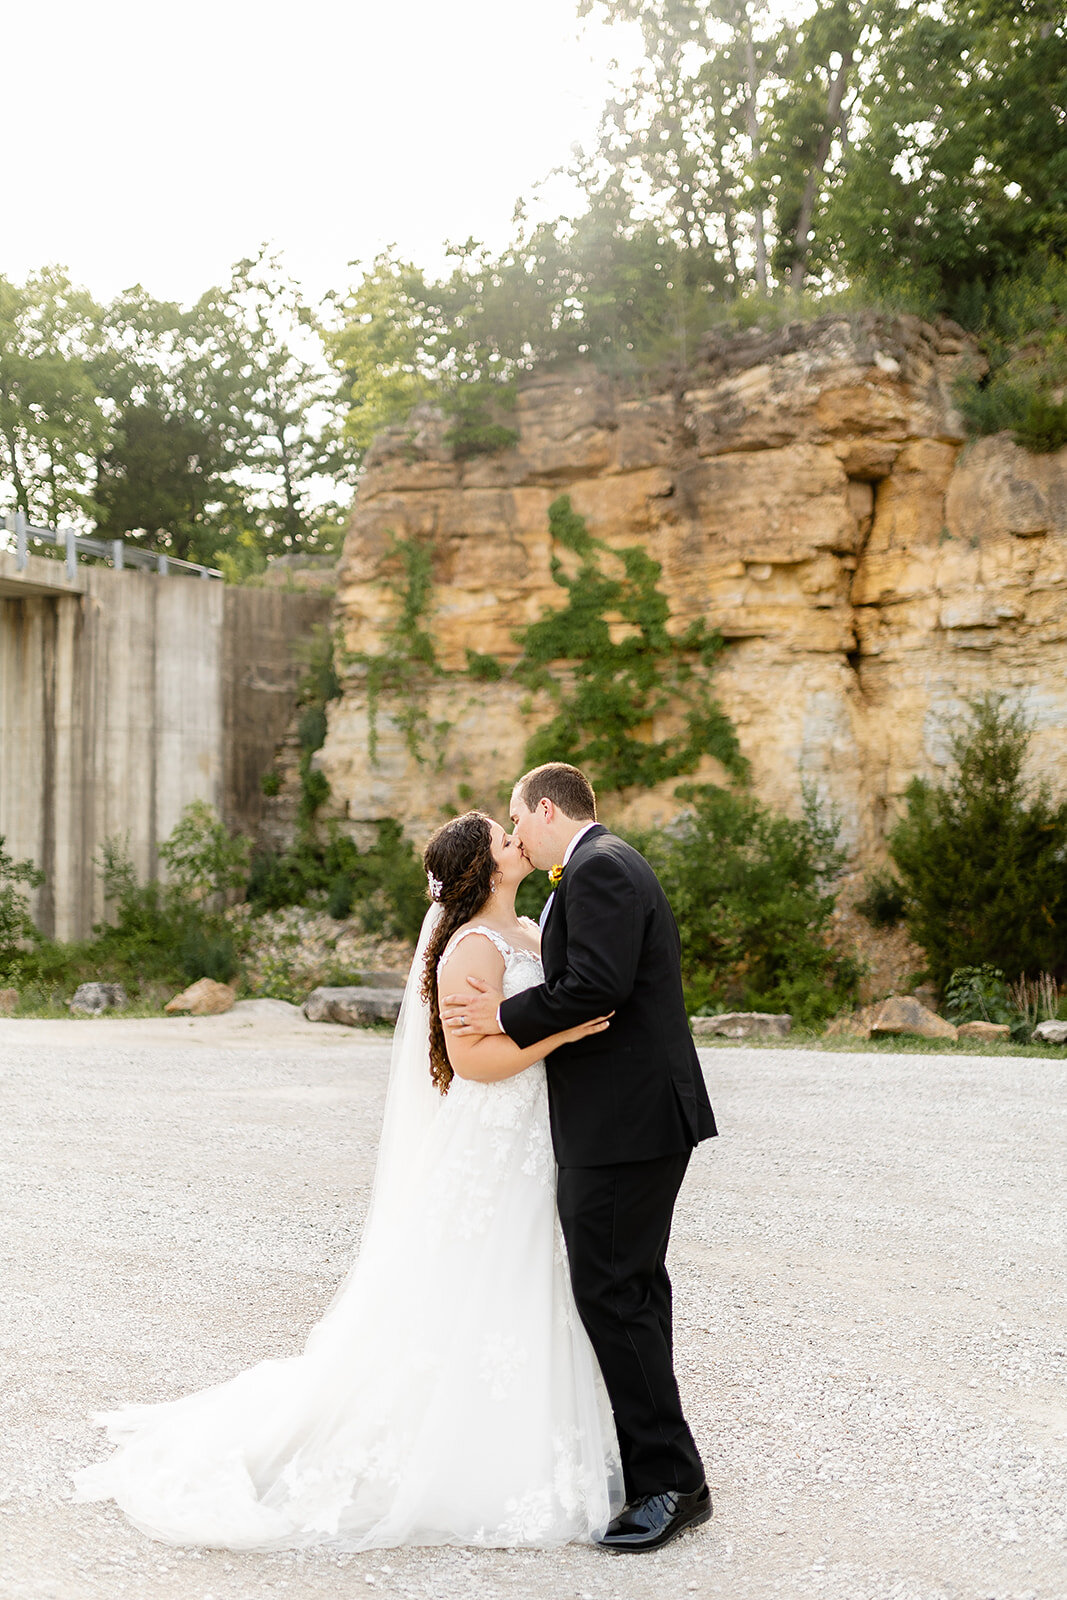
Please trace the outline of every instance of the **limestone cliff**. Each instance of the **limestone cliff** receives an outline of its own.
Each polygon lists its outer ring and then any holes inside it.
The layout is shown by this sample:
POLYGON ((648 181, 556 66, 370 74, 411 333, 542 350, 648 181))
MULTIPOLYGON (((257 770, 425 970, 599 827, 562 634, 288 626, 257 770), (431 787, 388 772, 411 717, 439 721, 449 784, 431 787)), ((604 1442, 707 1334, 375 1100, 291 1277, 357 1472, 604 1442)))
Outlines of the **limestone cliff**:
MULTIPOLYGON (((594 533, 615 547, 641 542, 660 564, 677 627, 702 616, 729 641, 717 671, 718 696, 735 723, 760 796, 795 813, 804 781, 836 805, 857 860, 873 859, 909 778, 945 765, 948 736, 967 696, 1000 688, 1025 705, 1035 725, 1034 769, 1067 789, 1067 452, 1037 458, 999 436, 968 446, 951 400, 952 380, 973 355, 955 326, 867 316, 711 339, 690 369, 643 391, 588 369, 532 377, 520 390, 515 416, 518 444, 499 455, 459 461, 444 442, 447 423, 428 409, 377 440, 358 494, 338 578, 338 621, 350 651, 376 652, 396 605, 384 576, 392 536, 424 541, 434 560, 428 620, 443 668, 462 669, 467 649, 514 660, 514 630, 562 600, 551 576, 547 507, 564 490, 594 533)), ((380 703, 377 760, 370 761, 366 674, 354 666, 333 706, 320 763, 333 788, 332 810, 351 827, 392 815, 418 835, 440 818, 442 804, 499 803, 499 785, 519 771, 533 712, 516 684, 429 675, 412 691, 438 735, 432 758, 420 765, 406 745, 387 694, 380 703)), ((606 805, 609 819, 666 817, 675 806, 670 787, 606 805)))

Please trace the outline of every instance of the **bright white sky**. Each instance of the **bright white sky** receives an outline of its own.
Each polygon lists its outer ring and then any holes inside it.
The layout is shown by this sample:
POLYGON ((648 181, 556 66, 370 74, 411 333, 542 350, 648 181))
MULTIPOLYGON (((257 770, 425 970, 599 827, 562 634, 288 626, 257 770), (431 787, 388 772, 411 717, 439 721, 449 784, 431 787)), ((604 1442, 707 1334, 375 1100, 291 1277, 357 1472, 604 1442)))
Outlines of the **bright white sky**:
POLYGON ((94 0, 9 0, 3 27, 5 176, 0 222, 0 273, 20 280, 31 268, 57 261, 102 299, 139 280, 156 296, 190 301, 265 240, 282 250, 290 269, 312 295, 347 285, 355 275, 347 264, 395 242, 410 259, 440 270, 442 242, 474 236, 498 247, 508 238, 515 200, 594 136, 614 54, 636 60, 633 35, 580 25, 574 0, 250 0, 94 0))

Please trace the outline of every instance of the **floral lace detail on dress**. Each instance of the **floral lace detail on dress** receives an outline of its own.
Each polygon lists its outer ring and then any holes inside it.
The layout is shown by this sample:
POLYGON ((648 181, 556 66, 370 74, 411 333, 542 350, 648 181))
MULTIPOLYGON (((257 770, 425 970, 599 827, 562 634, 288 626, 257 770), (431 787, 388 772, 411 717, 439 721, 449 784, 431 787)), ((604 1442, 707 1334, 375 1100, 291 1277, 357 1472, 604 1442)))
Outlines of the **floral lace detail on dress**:
MULTIPOLYGON (((505 1165, 519 1158, 521 1172, 542 1185, 555 1187, 555 1165, 547 1108, 547 1084, 542 1061, 509 1078, 488 1084, 454 1077, 449 1089, 449 1100, 476 1102, 479 1127, 488 1134, 495 1165, 505 1165), (518 1152, 515 1145, 521 1128, 521 1144, 518 1152)), ((453 935, 440 958, 438 971, 464 937, 477 933, 486 936, 503 957, 505 965, 501 988, 505 998, 543 982, 543 971, 538 953, 510 945, 496 930, 475 923, 453 935)), ((484 1172, 476 1177, 473 1165, 465 1177, 457 1171, 457 1183, 467 1188, 472 1209, 459 1225, 466 1231, 479 1231, 478 1188, 483 1187, 484 1172)))

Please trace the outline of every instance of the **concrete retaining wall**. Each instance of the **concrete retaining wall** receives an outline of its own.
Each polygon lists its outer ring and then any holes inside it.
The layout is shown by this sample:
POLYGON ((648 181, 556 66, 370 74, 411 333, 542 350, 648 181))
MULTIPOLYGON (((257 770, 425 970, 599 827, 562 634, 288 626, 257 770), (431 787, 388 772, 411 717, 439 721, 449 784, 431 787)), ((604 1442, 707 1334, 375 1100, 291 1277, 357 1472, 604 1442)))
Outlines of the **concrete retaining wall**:
POLYGON ((191 799, 205 799, 234 827, 253 831, 261 804, 259 776, 269 766, 293 709, 298 671, 291 644, 330 616, 330 597, 311 593, 229 588, 218 582, 83 565, 69 580, 61 563, 35 556, 17 573, 13 555, 0 551, 0 830, 10 854, 38 862, 48 880, 36 896, 35 915, 41 930, 63 940, 85 936, 104 910, 97 858, 106 838, 123 835, 140 877, 157 875, 158 849, 191 799))

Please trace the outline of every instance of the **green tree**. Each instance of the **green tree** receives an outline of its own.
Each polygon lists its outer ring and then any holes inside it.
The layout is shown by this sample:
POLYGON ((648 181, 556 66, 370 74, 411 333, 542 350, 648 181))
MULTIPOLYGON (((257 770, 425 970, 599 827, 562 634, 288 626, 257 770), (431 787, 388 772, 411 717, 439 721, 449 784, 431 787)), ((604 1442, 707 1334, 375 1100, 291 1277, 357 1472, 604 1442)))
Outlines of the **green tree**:
POLYGON ((702 282, 706 293, 733 298, 751 287, 764 294, 782 282, 799 292, 813 260, 822 265, 821 212, 842 163, 858 71, 874 43, 869 0, 818 0, 804 17, 763 0, 587 0, 583 8, 612 20, 640 21, 646 57, 633 85, 608 103, 599 152, 599 165, 611 167, 638 207, 686 247, 688 280, 702 282))
POLYGON ((100 461, 96 498, 99 509, 98 530, 107 537, 125 536, 157 546, 169 546, 177 557, 187 560, 202 550, 205 513, 218 467, 216 440, 191 419, 168 415, 155 406, 127 404, 116 421, 110 447, 100 461))
POLYGON ((0 489, 9 503, 37 524, 55 527, 93 515, 93 468, 108 431, 90 365, 99 337, 99 308, 87 293, 74 287, 62 268, 51 267, 30 275, 22 287, 0 277, 0 489))
POLYGON ((822 219, 828 197, 842 172, 861 69, 868 68, 874 53, 873 6, 848 0, 824 0, 799 26, 785 25, 776 37, 777 77, 769 97, 766 146, 754 169, 774 199, 776 241, 771 258, 776 278, 799 294, 812 268, 826 269, 829 257, 822 219))
POLYGON ((1061 256, 1067 251, 1067 154, 1062 109, 1067 100, 1067 28, 1062 7, 1053 0, 1026 0, 1010 7, 1001 0, 889 0, 878 9, 880 41, 873 69, 866 75, 857 115, 863 130, 832 203, 831 220, 840 264, 848 274, 886 292, 925 296, 928 306, 968 319, 974 290, 1011 274, 1033 254, 1061 256))
POLYGON ((327 348, 340 379, 339 402, 343 410, 343 442, 358 468, 376 435, 387 426, 406 419, 417 402, 429 394, 433 358, 429 355, 441 330, 429 301, 427 286, 420 270, 387 252, 378 256, 349 294, 335 301, 336 324, 326 334, 327 348))
POLYGON ((229 384, 215 370, 204 317, 173 302, 158 301, 139 285, 116 296, 101 312, 102 339, 94 360, 94 375, 111 424, 110 440, 97 465, 100 533, 169 552, 179 558, 211 563, 218 549, 234 546, 247 521, 242 515, 242 495, 233 478, 243 458, 244 425, 229 384))
POLYGON ((991 965, 1010 975, 1067 971, 1067 802, 1054 802, 1045 786, 1027 784, 1023 771, 1031 735, 1022 712, 1010 710, 1002 698, 986 697, 972 703, 967 722, 955 735, 951 746, 958 770, 943 787, 916 777, 907 789, 905 813, 888 837, 889 852, 903 890, 908 930, 927 956, 932 977, 942 987, 956 968, 991 965))
POLYGON ((297 283, 285 272, 280 258, 262 245, 257 255, 237 262, 228 285, 201 296, 193 316, 203 342, 206 384, 214 387, 213 412, 239 419, 231 434, 231 481, 244 489, 245 510, 254 510, 268 549, 274 553, 322 549, 323 509, 314 493, 331 458, 324 436, 332 419, 333 384, 323 348, 321 326, 297 283))

